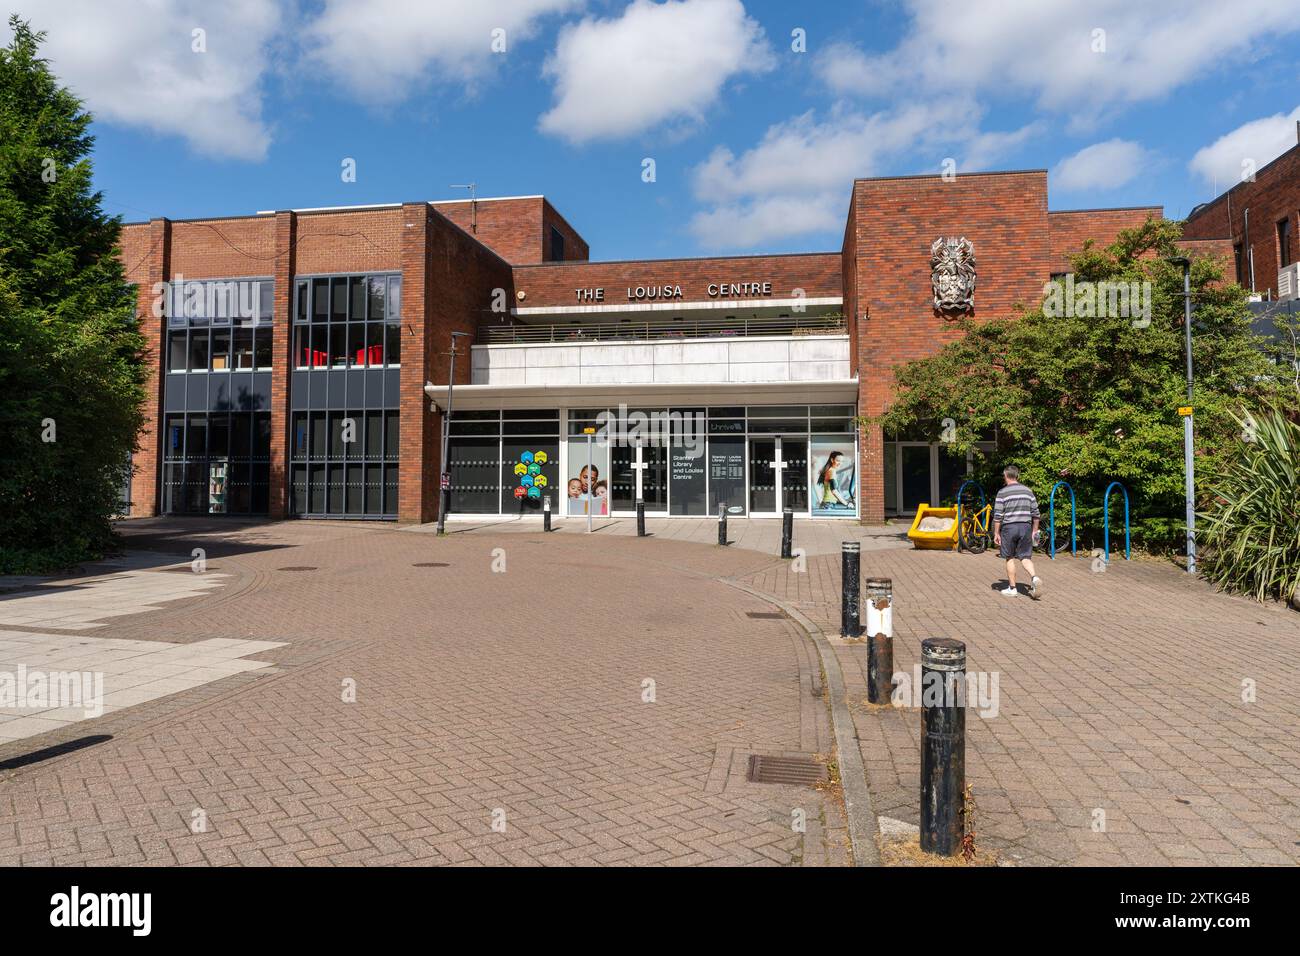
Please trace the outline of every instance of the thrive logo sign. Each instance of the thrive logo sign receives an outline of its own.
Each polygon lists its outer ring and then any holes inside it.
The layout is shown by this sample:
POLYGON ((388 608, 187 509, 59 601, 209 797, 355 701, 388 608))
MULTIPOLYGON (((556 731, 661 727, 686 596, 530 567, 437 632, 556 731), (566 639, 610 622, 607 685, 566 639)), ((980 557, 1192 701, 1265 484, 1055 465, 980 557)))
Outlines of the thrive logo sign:
POLYGON ((82 893, 75 884, 68 893, 57 893, 51 897, 50 925, 56 927, 131 927, 134 936, 149 936, 151 929, 151 893, 82 893))

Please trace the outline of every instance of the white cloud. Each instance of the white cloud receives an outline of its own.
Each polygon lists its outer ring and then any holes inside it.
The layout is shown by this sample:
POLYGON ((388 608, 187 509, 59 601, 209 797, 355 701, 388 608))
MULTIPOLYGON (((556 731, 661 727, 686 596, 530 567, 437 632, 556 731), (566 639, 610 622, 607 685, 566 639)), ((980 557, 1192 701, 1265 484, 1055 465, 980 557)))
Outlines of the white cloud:
POLYGON ((991 131, 979 133, 970 138, 963 146, 961 160, 956 171, 962 173, 983 171, 988 169, 1035 137, 1042 135, 1047 130, 1047 124, 1036 120, 1019 129, 1010 131, 991 131))
POLYGON ((438 78, 468 85, 486 75, 502 61, 502 54, 492 52, 493 29, 505 30, 506 52, 535 32, 540 18, 582 6, 582 0, 359 0, 326 0, 323 12, 307 26, 304 37, 307 65, 332 77, 357 99, 378 103, 398 102, 438 78))
POLYGON ((1244 173, 1257 170, 1297 143, 1297 124, 1300 120, 1300 106, 1288 114, 1277 114, 1248 122, 1222 136, 1213 143, 1198 150, 1189 163, 1189 169, 1200 176, 1205 182, 1217 186, 1219 190, 1229 188, 1242 178, 1244 173))
POLYGON ((759 24, 747 16, 740 0, 671 0, 662 4, 636 0, 615 19, 587 18, 563 29, 543 73, 555 81, 556 103, 540 120, 540 130, 576 143, 633 135, 662 124, 689 124, 699 122, 705 110, 717 101, 724 85, 733 77, 769 69, 774 57, 759 24))
POLYGON ((876 95, 884 93, 888 90, 888 79, 874 70, 873 60, 859 48, 847 43, 833 43, 824 50, 813 54, 814 71, 827 87, 839 94, 876 95))
MULTIPOLYGON (((280 26, 280 13, 273 0, 231 0, 218 4, 196 0, 155 1, 147 4, 125 0, 18 0, 8 6, 48 35, 42 50, 58 79, 82 98, 97 120, 132 126, 182 138, 198 153, 215 157, 257 160, 264 158, 272 135, 262 116, 261 85, 269 63, 268 45, 280 26), (207 53, 192 51, 192 30, 205 29, 207 53)), ((0 24, 0 41, 7 43, 11 35, 7 24, 0 24)))
POLYGON ((1295 3, 1270 0, 1185 0, 1176 7, 1125 0, 957 0, 901 0, 911 21, 898 47, 879 56, 836 45, 817 56, 817 73, 834 91, 869 96, 904 93, 916 97, 918 88, 941 96, 954 89, 968 94, 1018 92, 1035 98, 1040 107, 1067 114, 1076 129, 1092 125, 1104 111, 1127 104, 1155 100, 1229 60, 1244 70, 1260 42, 1300 29, 1295 3))
POLYGON ((1154 157, 1137 142, 1115 138, 1110 140, 1093 144, 1062 160, 1052 174, 1053 185, 1067 191, 1112 189, 1129 183, 1154 157))
POLYGON ((773 240, 842 229, 848 198, 848 185, 855 178, 884 174, 890 164, 904 160, 920 164, 920 172, 941 173, 946 157, 957 159, 957 172, 976 170, 968 156, 991 162, 1038 131, 1037 123, 1009 133, 982 133, 978 130, 979 110, 966 100, 955 97, 869 114, 840 110, 819 123, 811 111, 769 128, 759 143, 738 156, 726 147, 718 147, 693 172, 693 190, 698 199, 709 206, 691 219, 690 231, 703 246, 714 248, 753 248, 773 240))

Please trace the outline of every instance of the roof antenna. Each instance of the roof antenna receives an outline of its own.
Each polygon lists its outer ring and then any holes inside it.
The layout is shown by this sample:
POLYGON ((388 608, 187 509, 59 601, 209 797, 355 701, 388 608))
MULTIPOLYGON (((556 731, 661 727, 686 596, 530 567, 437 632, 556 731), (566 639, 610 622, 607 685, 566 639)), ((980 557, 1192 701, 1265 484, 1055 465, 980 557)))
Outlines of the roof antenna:
POLYGON ((464 188, 469 189, 471 205, 471 232, 476 235, 476 183, 470 183, 468 184, 453 184, 448 188, 464 188))

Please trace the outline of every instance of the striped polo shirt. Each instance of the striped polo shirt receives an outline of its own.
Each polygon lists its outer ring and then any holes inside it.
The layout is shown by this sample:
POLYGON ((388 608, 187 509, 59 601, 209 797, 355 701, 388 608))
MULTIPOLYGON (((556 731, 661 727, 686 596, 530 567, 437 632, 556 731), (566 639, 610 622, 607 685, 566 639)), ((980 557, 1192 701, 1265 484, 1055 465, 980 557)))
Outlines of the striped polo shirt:
POLYGON ((1005 486, 998 491, 995 499, 993 519, 1003 525, 1007 525, 1024 523, 1029 524, 1040 516, 1037 500, 1032 491, 1022 483, 1016 482, 1005 486))

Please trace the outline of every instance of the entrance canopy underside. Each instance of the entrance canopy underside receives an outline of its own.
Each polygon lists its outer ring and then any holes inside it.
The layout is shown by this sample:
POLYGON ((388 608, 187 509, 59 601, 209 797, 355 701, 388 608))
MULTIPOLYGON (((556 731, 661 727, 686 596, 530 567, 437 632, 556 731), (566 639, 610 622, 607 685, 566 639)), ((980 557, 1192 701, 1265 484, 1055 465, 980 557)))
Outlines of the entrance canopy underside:
MULTIPOLYGON (((544 407, 616 407, 620 405, 685 404, 753 405, 770 404, 857 404, 858 382, 856 377, 851 379, 776 383, 594 384, 543 387, 526 385, 455 385, 454 410, 505 409, 544 407)), ((440 410, 447 406, 448 386, 426 383, 425 393, 440 410)))

